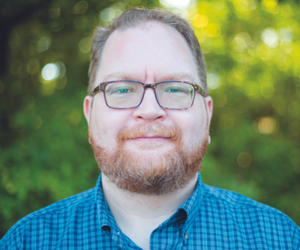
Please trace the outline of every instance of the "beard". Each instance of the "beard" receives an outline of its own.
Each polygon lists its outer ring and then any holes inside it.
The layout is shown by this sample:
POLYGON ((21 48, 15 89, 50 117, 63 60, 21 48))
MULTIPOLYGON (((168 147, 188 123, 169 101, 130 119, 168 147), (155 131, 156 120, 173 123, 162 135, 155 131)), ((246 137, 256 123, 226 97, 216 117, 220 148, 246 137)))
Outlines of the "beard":
POLYGON ((147 195, 156 195, 169 194, 185 187, 195 176, 200 169, 201 165, 208 143, 208 131, 206 131, 204 139, 199 142, 195 142, 191 145, 184 145, 182 141, 182 133, 178 127, 167 128, 158 124, 151 124, 147 125, 139 126, 130 129, 126 128, 122 129, 118 134, 117 139, 117 146, 115 150, 106 148, 102 145, 98 145, 89 127, 89 140, 94 151, 95 157, 100 169, 109 179, 113 183, 119 188, 133 193, 137 193, 147 195), (145 154, 144 150, 155 150, 160 152, 161 143, 153 143, 137 145, 137 150, 133 150, 125 149, 124 145, 127 140, 145 136, 148 132, 157 136, 166 137, 175 145, 172 149, 160 154, 159 156, 152 156, 152 154, 145 154))

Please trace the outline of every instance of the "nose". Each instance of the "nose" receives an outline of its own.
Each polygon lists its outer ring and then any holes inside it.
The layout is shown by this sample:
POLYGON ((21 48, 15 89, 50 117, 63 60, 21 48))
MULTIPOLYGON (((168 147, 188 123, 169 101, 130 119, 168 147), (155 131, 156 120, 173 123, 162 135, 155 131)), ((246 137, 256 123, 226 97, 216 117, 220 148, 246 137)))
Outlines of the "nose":
POLYGON ((148 122, 152 122, 158 120, 164 120, 166 116, 166 114, 165 110, 161 107, 159 105, 156 99, 155 94, 153 89, 147 89, 145 90, 144 97, 140 106, 135 109, 133 114, 135 120, 144 120, 148 122))

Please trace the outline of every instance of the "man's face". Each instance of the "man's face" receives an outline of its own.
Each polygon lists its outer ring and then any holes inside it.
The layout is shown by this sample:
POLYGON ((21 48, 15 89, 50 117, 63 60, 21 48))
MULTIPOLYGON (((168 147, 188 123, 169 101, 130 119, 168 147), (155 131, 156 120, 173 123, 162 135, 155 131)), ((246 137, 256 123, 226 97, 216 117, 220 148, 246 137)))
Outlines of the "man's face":
MULTIPOLYGON (((95 97, 86 97, 84 105, 85 115, 88 121, 90 137, 96 158, 103 172, 115 183, 120 182, 120 176, 115 177, 119 172, 117 168, 127 168, 127 175, 133 176, 136 171, 136 176, 130 179, 131 186, 134 186, 133 181, 141 175, 147 176, 142 182, 148 181, 152 178, 146 170, 151 170, 150 175, 155 175, 156 185, 158 180, 162 180, 159 176, 160 170, 169 178, 173 171, 172 166, 183 164, 181 157, 188 162, 186 168, 197 165, 190 178, 194 178, 206 148, 209 123, 212 111, 212 103, 210 97, 204 98, 198 93, 195 94, 195 100, 193 106, 186 110, 173 110, 161 108, 158 104, 152 89, 146 89, 143 101, 139 107, 132 109, 119 110, 108 108, 104 100, 103 92, 99 91, 95 97), (108 172, 110 168, 115 168, 111 177, 108 172)), ((113 32, 106 42, 96 79, 95 87, 101 82, 113 80, 128 79, 136 80, 146 83, 153 83, 165 80, 183 80, 195 83, 200 83, 195 62, 185 40, 180 33, 171 27, 158 22, 147 22, 136 27, 127 29, 123 31, 119 30, 113 32)), ((119 185, 119 187, 132 191, 128 185, 119 185)), ((190 172, 186 169, 177 173, 181 175, 190 172)), ((137 185, 136 189, 143 194, 142 188, 137 185)), ((187 179, 179 188, 187 184, 187 179)), ((151 190, 149 182, 147 190, 151 190)), ((181 168, 177 166, 174 170, 181 168)), ((156 189, 155 193, 159 193, 156 189)))

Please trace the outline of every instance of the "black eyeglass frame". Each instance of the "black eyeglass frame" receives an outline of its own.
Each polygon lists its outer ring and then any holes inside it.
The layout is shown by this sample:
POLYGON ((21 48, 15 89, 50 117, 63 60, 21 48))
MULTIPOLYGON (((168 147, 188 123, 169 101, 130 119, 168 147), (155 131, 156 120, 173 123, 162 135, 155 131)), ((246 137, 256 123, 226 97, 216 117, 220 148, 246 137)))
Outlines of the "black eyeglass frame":
POLYGON ((152 88, 154 91, 156 100, 160 107, 165 108, 163 109, 179 110, 183 110, 191 108, 193 105, 195 97, 195 93, 198 92, 202 95, 200 96, 207 97, 204 93, 203 88, 198 85, 199 84, 191 83, 186 81, 174 80, 169 80, 163 81, 156 83, 145 83, 138 81, 125 79, 127 80, 116 80, 104 82, 100 83, 93 91, 93 97, 101 90, 104 94, 104 99, 107 106, 108 107, 114 109, 130 109, 138 107, 142 102, 144 97, 145 91, 148 88, 152 88), (105 91, 106 86, 111 83, 115 83, 116 82, 132 82, 137 83, 143 85, 144 89, 142 97, 140 101, 137 105, 130 107, 125 108, 121 108, 111 107, 107 102, 105 91), (187 84, 192 85, 194 90, 193 98, 190 106, 185 108, 170 108, 162 106, 158 100, 156 92, 156 86, 160 84, 167 83, 169 82, 183 83, 187 84))

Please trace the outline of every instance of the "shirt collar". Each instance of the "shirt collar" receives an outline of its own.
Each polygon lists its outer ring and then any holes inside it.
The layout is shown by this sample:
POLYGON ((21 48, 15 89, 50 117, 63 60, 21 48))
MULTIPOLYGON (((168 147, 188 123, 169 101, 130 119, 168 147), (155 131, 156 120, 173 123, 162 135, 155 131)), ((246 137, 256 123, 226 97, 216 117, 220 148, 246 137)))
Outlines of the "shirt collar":
POLYGON ((120 230, 117 224, 107 203, 103 193, 102 184, 102 174, 100 174, 98 178, 96 186, 95 199, 97 207, 97 214, 101 229, 103 233, 111 233, 112 231, 116 232, 120 231, 120 230))
POLYGON ((201 206, 203 194, 202 182, 200 172, 198 172, 198 178, 195 191, 194 192, 179 208, 178 211, 183 210, 181 211, 185 211, 186 215, 186 220, 184 226, 184 230, 186 230, 187 231, 194 221, 196 217, 201 206))
MULTIPOLYGON (((198 172, 198 178, 195 191, 178 209, 176 213, 163 223, 162 222, 161 226, 180 220, 185 220, 184 227, 186 232, 193 222, 196 215, 201 205, 202 196, 203 194, 201 176, 198 172)), ((96 185, 95 199, 97 206, 97 213, 102 232, 110 233, 112 231, 119 232, 120 230, 105 199, 102 188, 102 174, 100 174, 96 185)))
POLYGON ((195 190, 191 196, 184 202, 170 218, 163 223, 162 222, 161 226, 165 226, 174 223, 178 222, 178 224, 183 224, 184 226, 183 231, 187 231, 192 224, 193 223, 198 211, 199 211, 201 204, 203 190, 202 192, 202 185, 201 176, 199 172, 195 190))

